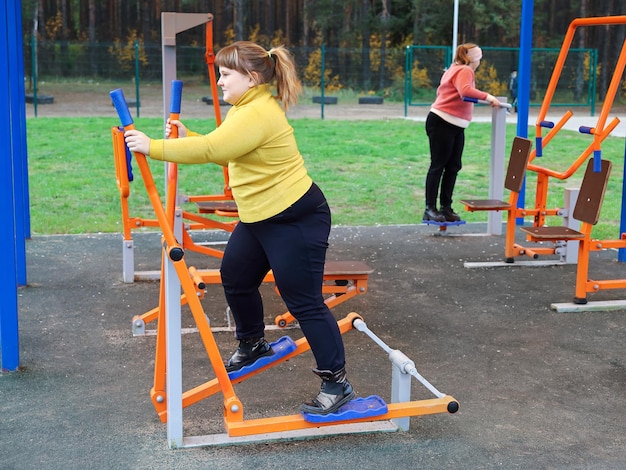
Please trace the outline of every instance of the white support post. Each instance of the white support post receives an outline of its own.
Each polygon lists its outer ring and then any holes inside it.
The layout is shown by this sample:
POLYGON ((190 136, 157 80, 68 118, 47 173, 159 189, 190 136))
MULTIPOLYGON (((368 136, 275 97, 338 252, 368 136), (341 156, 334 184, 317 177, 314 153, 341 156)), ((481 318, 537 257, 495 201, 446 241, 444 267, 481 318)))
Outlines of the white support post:
MULTIPOLYGON (((401 371, 395 364, 392 364, 392 376, 391 399, 391 403, 396 403, 409 402, 411 399, 411 376, 405 372, 401 371)), ((402 418, 396 418, 391 420, 398 428, 408 432, 410 423, 410 417, 404 417, 402 418)))
MULTIPOLYGON (((182 341, 181 336, 182 332, 181 317, 181 284, 172 261, 163 249, 163 255, 165 259, 165 279, 161 281, 165 283, 165 299, 166 309, 165 313, 166 335, 166 382, 167 412, 168 420, 167 425, 168 443, 170 448, 179 448, 183 446, 183 421, 182 390, 182 341)), ((175 213, 173 231, 175 236, 178 240, 182 235, 182 211, 178 208, 175 213)))
MULTIPOLYGON (((491 149, 490 162, 489 199, 502 200, 504 192, 505 164, 506 140, 506 116, 508 107, 494 107, 492 111, 491 149)), ((491 235, 502 235, 502 221, 503 213, 500 211, 488 211, 487 233, 491 235)), ((507 103, 507 97, 496 97, 502 103, 507 103)))
POLYGON ((165 275, 162 281, 165 283, 166 362, 166 386, 167 408, 167 439, 169 448, 179 448, 183 446, 183 417, 182 394, 182 351, 181 328, 181 307, 180 303, 181 291, 180 283, 174 266, 164 249, 165 263, 165 275))
POLYGON ((122 250, 123 258, 123 283, 133 283, 135 275, 134 270, 134 242, 131 238, 131 240, 123 240, 123 246, 122 250))
MULTIPOLYGON (((573 218, 573 213, 579 193, 579 188, 566 188, 564 195, 564 210, 563 225, 571 229, 578 231, 580 230, 580 221, 573 218)), ((566 264, 578 264, 578 251, 580 242, 577 240, 566 241, 566 245, 564 260, 566 264)))

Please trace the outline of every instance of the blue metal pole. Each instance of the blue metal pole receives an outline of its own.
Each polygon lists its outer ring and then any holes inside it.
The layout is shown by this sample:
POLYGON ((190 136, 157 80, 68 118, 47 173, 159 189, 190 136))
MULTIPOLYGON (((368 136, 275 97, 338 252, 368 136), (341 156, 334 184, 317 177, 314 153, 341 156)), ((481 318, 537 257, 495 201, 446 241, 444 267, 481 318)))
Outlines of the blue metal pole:
MULTIPOLYGON (((520 32, 520 42, 518 72, 518 85, 517 96, 518 102, 517 125, 517 136, 528 138, 528 126, 530 95, 531 62, 532 46, 532 37, 534 9, 534 0, 522 0, 522 8, 520 32)), ((524 207, 526 185, 525 181, 518 199, 518 207, 524 207)), ((517 219, 518 224, 523 223, 523 219, 517 219)))
POLYGON ((530 94, 531 57, 532 49, 532 28, 534 9, 534 0, 522 0, 522 9, 520 33, 520 42, 518 70, 518 109, 517 136, 528 138, 528 125, 530 94))
POLYGON ((24 106, 23 88, 21 102, 15 102, 19 95, 19 88, 16 92, 15 80, 23 75, 23 68, 19 68, 20 63, 19 56, 23 54, 22 47, 15 47, 15 25, 21 25, 21 6, 19 0, 7 0, 0 7, 0 63, 7 64, 7 73, 0 74, 0 113, 8 118, 8 125, 0 126, 0 162, 0 212, 3 216, 4 222, 0 228, 0 244, 3 248, 3 263, 4 269, 0 269, 0 366, 3 371, 16 371, 19 366, 19 350, 18 327, 16 232, 14 173, 14 162, 19 145, 14 140, 16 128, 24 128, 24 115, 17 112, 20 105, 24 106))
MULTIPOLYGON (((626 140, 625 140, 624 163, 623 173, 622 192, 622 201, 620 221, 620 233, 619 231, 620 238, 622 233, 626 232, 626 140)), ((626 249, 621 247, 618 251, 618 262, 626 262, 626 249)))
POLYGON ((30 212, 26 132, 25 92, 23 71, 24 66, 22 27, 21 0, 10 0, 7 5, 9 22, 13 22, 8 30, 8 39, 9 63, 15 66, 9 76, 9 86, 11 97, 11 116, 15 118, 11 120, 11 126, 13 153, 15 219, 16 229, 15 233, 17 265, 17 281, 19 286, 27 286, 26 263, 26 239, 30 237, 30 212))

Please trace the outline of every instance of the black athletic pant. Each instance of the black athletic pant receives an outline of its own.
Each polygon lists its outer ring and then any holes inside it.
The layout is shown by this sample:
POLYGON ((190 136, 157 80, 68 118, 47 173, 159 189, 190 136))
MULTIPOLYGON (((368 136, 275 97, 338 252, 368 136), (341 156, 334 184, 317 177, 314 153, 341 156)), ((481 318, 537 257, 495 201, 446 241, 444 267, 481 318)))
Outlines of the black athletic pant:
POLYGON ((452 205, 453 199, 453 193, 458 172, 462 169, 462 155, 465 141, 464 128, 453 125, 431 112, 427 115, 426 126, 426 132, 429 138, 431 158, 431 163, 427 174, 425 188, 425 201, 427 207, 436 207, 437 197, 439 193, 440 207, 448 207, 452 205))
POLYGON ((279 292, 291 313, 297 320, 310 345, 319 369, 336 372, 345 366, 345 358, 343 341, 336 321, 323 299, 322 288, 325 259, 331 225, 331 214, 325 196, 314 183, 307 193, 293 205, 281 213, 264 221, 253 223, 238 223, 227 244, 221 266, 221 276, 226 299, 236 321, 236 334, 238 339, 260 338, 264 336, 264 312, 259 288, 267 272, 272 269, 279 292))

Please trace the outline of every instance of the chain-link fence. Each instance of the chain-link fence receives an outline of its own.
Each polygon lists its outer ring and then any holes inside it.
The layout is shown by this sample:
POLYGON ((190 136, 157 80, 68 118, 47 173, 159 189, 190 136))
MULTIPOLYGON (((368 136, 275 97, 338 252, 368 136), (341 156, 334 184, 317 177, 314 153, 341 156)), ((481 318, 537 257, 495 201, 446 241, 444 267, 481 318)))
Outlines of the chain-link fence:
MULTIPOLYGON (((312 95, 321 94, 327 99, 340 97, 345 101, 366 97, 402 103, 409 107, 432 104, 441 74, 451 64, 452 52, 450 46, 411 46, 404 48, 388 48, 382 47, 366 49, 328 48, 322 46, 314 48, 295 47, 291 49, 296 60, 300 76, 307 92, 312 95)), ((50 80, 94 79, 115 81, 132 79, 137 82, 161 82, 162 66, 161 46, 156 44, 144 44, 137 41, 130 43, 90 44, 86 42, 57 42, 32 43, 25 46, 25 74, 31 81, 50 80)), ((597 51, 593 49, 571 49, 569 53, 555 96, 554 105, 573 106, 593 106, 596 95, 597 51)), ((476 73, 477 87, 493 94, 511 97, 511 75, 517 68, 520 51, 516 48, 483 47, 484 59, 476 73)), ((531 106, 540 104, 550 78, 560 49, 532 49, 530 90, 531 106)), ((207 80, 204 46, 185 45, 177 47, 177 76, 183 79, 189 78, 207 80)))

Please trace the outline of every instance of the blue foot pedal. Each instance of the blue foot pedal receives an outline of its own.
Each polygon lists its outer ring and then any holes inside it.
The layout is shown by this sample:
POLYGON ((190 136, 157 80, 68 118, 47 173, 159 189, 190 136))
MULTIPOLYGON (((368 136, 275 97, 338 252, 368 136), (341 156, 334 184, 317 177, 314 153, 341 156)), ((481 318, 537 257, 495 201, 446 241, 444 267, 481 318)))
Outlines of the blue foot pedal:
POLYGON ((387 413, 388 409, 387 405, 381 397, 374 395, 364 398, 357 398, 343 405, 336 412, 324 415, 308 413, 302 413, 305 421, 313 423, 324 423, 372 417, 378 416, 387 413))
POLYGON ((445 226, 455 226, 462 225, 466 224, 466 221, 462 220, 451 222, 446 221, 442 222, 439 222, 431 220, 424 220, 421 222, 428 225, 445 226))
POLYGON ((234 371, 228 373, 229 379, 233 380, 250 373, 258 369, 276 361, 296 350, 297 346, 295 342, 288 336, 285 336, 274 342, 270 343, 274 354, 270 356, 266 356, 262 357, 253 363, 243 367, 241 369, 234 371))

